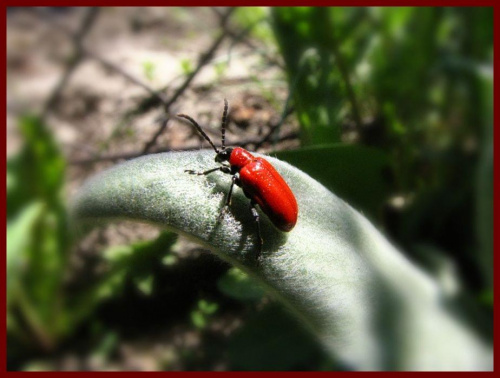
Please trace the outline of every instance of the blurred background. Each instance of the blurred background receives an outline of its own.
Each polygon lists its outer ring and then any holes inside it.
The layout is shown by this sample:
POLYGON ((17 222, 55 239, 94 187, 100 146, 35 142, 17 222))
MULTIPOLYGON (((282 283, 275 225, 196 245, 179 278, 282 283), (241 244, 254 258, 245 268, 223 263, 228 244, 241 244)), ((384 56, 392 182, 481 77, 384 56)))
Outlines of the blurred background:
POLYGON ((277 303, 244 274, 184 238, 152 226, 128 222, 105 225, 83 236, 73 236, 67 215, 70 198, 86 178, 121 161, 146 154, 208 147, 193 129, 168 117, 180 111, 193 116, 217 141, 224 97, 230 101, 230 120, 227 134, 228 144, 274 155, 302 169, 368 217, 403 252, 460 299, 464 314, 487 340, 492 340, 493 315, 493 8, 279 8, 8 8, 7 13, 7 364, 8 370, 340 370, 344 368, 277 303))

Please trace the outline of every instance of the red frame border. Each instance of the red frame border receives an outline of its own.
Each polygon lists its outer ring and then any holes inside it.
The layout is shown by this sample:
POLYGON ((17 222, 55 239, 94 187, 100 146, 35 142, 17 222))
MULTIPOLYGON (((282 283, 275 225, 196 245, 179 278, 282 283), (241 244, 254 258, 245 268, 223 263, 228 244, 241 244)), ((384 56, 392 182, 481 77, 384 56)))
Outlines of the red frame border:
MULTIPOLYGON (((171 2, 150 1, 148 5, 163 6, 235 6, 297 6, 301 5, 316 6, 441 6, 489 6, 495 8, 493 1, 447 1, 429 1, 419 0, 409 1, 404 4, 400 1, 387 0, 383 1, 340 1, 336 2, 322 1, 315 1, 311 4, 305 1, 276 1, 267 3, 260 1, 241 1, 236 4, 226 0, 221 1, 191 0, 186 0, 182 2, 175 1, 171 2)), ((500 176, 498 171, 500 166, 500 154, 494 154, 494 234, 500 234, 500 224, 498 213, 500 206, 499 196, 500 190, 500 176)), ((6 27, 7 7, 40 6, 36 1, 22 1, 7 2, 3 8, 2 26, 1 31, 4 35, 1 42, 6 55, 6 27)), ((75 1, 70 6, 131 6, 135 4, 122 1, 92 2, 94 1, 75 1)), ((294 374, 340 374, 336 372, 309 372, 305 373, 275 372, 228 372, 222 374, 239 374, 243 375, 256 374, 273 375, 294 374)), ((1 343, 1 350, 4 356, 1 360, 0 371, 9 374, 30 374, 26 372, 6 372, 6 329, 2 328, 2 335, 5 343, 1 343)), ((2 279, 1 285, 3 298, 1 302, 3 320, 6 325, 6 280, 2 279)), ((500 31, 498 11, 494 8, 494 35, 500 35, 500 31)), ((494 109, 496 108, 498 95, 498 79, 494 76, 494 109)), ((2 217, 3 226, 2 241, 6 247, 6 218, 2 217)), ((6 92, 6 59, 2 59, 2 63, 5 74, 2 78, 2 84, 6 92)), ((67 2, 57 1, 52 1, 43 6, 67 6, 67 2)), ((494 132, 494 151, 500 142, 500 133, 494 132)), ((6 112, 6 93, 2 92, 4 99, 2 110, 5 120, 6 112)), ((4 185, 0 186, 4 197, 6 196, 6 178, 3 174, 4 185)), ((500 249, 500 243, 497 238, 494 242, 494 253, 500 249)), ((500 330, 494 326, 494 341, 498 340, 500 330)), ((6 132, 0 134, 5 150, 6 148, 6 132)), ((3 271, 6 272, 6 261, 4 257, 1 261, 3 271)), ((177 372, 181 374, 197 375, 201 372, 177 372)), ((6 165, 6 153, 2 155, 4 170, 6 165)), ((494 296, 494 308, 498 305, 498 296, 494 296)), ((104 372, 89 372, 94 376, 100 376, 104 372)), ((498 258, 494 258, 494 267, 497 271, 498 258)), ((497 323, 498 314, 494 314, 494 323, 497 323)), ((42 375, 54 374, 54 372, 43 372, 42 375)), ((494 40, 494 48, 498 48, 498 42, 494 40)), ((219 374, 215 372, 206 372, 200 374, 219 374)), ((494 72, 498 65, 494 59, 494 72)), ((75 372, 75 374, 87 374, 84 372, 75 372)), ((387 372, 377 372, 376 374, 387 374, 387 372)), ((495 279, 494 289, 498 286, 495 279)), ((495 117, 493 113, 493 120, 495 126, 495 117)), ((494 364, 497 359, 495 352, 494 364)), ((60 371, 56 374, 65 374, 60 371)), ((134 373, 130 372, 125 374, 129 375, 134 373)), ((456 373, 443 373, 447 375, 456 373)), ((164 372, 168 374, 172 372, 164 372)))

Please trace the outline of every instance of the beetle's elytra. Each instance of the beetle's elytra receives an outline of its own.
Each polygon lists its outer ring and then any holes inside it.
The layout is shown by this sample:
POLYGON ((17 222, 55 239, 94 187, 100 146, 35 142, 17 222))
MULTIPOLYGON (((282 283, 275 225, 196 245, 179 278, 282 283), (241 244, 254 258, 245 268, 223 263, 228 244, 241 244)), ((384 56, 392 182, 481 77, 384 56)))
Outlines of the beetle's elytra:
POLYGON ((254 156, 248 151, 240 147, 231 148, 225 147, 225 131, 227 123, 228 103, 224 98, 224 108, 221 125, 222 141, 222 148, 218 149, 194 119, 184 114, 178 114, 178 116, 188 120, 210 144, 216 153, 215 161, 221 164, 220 166, 203 172, 197 172, 190 170, 185 171, 191 174, 206 175, 218 171, 232 175, 232 182, 221 215, 230 205, 233 188, 235 184, 241 187, 244 193, 250 200, 250 207, 253 217, 256 222, 260 243, 257 257, 260 257, 262 243, 258 213, 254 205, 258 205, 276 227, 281 231, 288 232, 292 230, 297 222, 298 208, 295 196, 283 178, 266 159, 254 156))

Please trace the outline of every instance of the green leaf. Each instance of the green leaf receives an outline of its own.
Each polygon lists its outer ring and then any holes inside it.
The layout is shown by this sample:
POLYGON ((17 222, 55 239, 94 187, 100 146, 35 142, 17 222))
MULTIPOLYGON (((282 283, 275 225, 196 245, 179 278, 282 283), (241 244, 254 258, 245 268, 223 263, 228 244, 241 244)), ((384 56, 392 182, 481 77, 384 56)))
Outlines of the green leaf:
POLYGON ((278 7, 272 9, 272 18, 275 35, 286 64, 288 79, 293 96, 295 108, 302 130, 301 138, 303 144, 314 144, 336 142, 340 141, 340 111, 342 104, 342 86, 337 63, 330 45, 333 35, 328 11, 324 8, 315 8, 311 7, 297 8, 278 7))
POLYGON ((25 265, 28 257, 25 252, 27 248, 33 241, 34 228, 44 210, 44 205, 40 202, 34 202, 28 206, 14 219, 7 223, 7 291, 8 299, 13 290, 13 286, 22 285, 21 279, 25 265))
POLYGON ((175 261, 175 256, 170 255, 170 248, 177 239, 176 235, 167 231, 163 231, 155 240, 135 242, 130 245, 113 246, 106 249, 103 253, 105 259, 109 264, 110 269, 94 288, 95 295, 88 299, 93 301, 119 294, 124 286, 125 281, 130 278, 134 281, 138 289, 146 295, 152 294, 154 287, 154 278, 152 274, 158 267, 165 263, 165 260, 175 261))
POLYGON ((489 306, 493 307, 494 301, 494 297, 493 290, 486 290, 480 294, 479 300, 483 303, 489 306))
POLYGON ((201 329, 205 328, 207 322, 205 317, 204 314, 198 311, 192 311, 190 315, 192 323, 199 329, 201 329))
POLYGON ((275 36, 286 64, 289 86, 295 111, 301 126, 301 145, 313 145, 340 142, 342 127, 348 122, 361 127, 364 110, 357 99, 358 83, 355 73, 356 67, 368 46, 374 33, 370 28, 369 10, 364 8, 275 7, 271 13, 275 36))
POLYGON ((285 311, 274 303, 251 318, 231 336, 228 349, 231 370, 288 371, 300 370, 305 366, 318 365, 324 353, 312 337, 285 311))
POLYGON ((155 74, 156 69, 156 65, 153 62, 149 61, 145 61, 147 62, 143 62, 142 67, 143 65, 143 71, 145 76, 149 81, 153 81, 155 74))
POLYGON ((193 70, 191 60, 187 59, 183 59, 182 61, 181 59, 181 68, 184 74, 185 75, 189 75, 193 70))
POLYGON ((210 302, 202 299, 198 303, 198 307, 201 312, 208 315, 215 313, 217 311, 218 307, 217 303, 210 302))
POLYGON ((217 79, 217 80, 221 80, 227 70, 228 65, 227 62, 218 62, 214 64, 214 68, 217 79))
POLYGON ((30 201, 35 199, 44 201, 59 207, 61 191, 64 181, 65 162, 53 137, 48 127, 40 118, 33 116, 24 116, 19 121, 18 125, 24 140, 24 144, 20 153, 14 157, 9 159, 7 163, 8 182, 7 211, 8 217, 13 216, 30 201))
POLYGON ((113 331, 105 330, 103 332, 102 338, 99 343, 95 348, 92 354, 92 358, 97 358, 103 360, 110 357, 114 351, 115 352, 119 345, 120 339, 119 334, 113 331))
POLYGON ((335 144, 310 147, 288 151, 281 151, 274 153, 277 157, 284 160, 306 172, 340 197, 350 203, 354 207, 375 218, 379 213, 389 192, 386 174, 389 168, 389 160, 386 154, 374 148, 354 145, 335 144))
POLYGON ((226 272, 217 282, 217 286, 219 290, 228 296, 243 301, 255 301, 259 300, 263 297, 264 291, 255 280, 250 277, 243 271, 235 267, 233 267, 226 272))
POLYGON ((153 223, 188 236, 210 249, 219 257, 233 264, 256 279, 322 341, 331 353, 346 365, 359 370, 492 370, 492 347, 471 328, 463 323, 460 314, 442 302, 440 285, 416 266, 388 242, 366 218, 309 176, 290 165, 273 158, 268 159, 289 184, 298 201, 300 215, 296 226, 290 233, 283 233, 274 228, 265 215, 260 216, 264 244, 260 266, 255 260, 258 244, 255 224, 248 208, 249 201, 239 189, 235 190, 231 209, 221 221, 216 221, 231 181, 228 176, 218 172, 208 176, 187 175, 185 169, 204 170, 215 167, 213 150, 149 155, 123 163, 99 174, 85 184, 74 199, 71 212, 76 222, 95 224, 102 220, 127 219, 153 223))
POLYGON ((29 343, 48 348, 52 347, 59 337, 69 330, 69 312, 61 309, 66 298, 61 294, 71 237, 68 227, 65 206, 61 196, 64 182, 65 161, 48 127, 41 118, 33 116, 25 116, 20 118, 18 125, 24 142, 20 153, 8 160, 7 165, 8 191, 7 189, 8 251, 8 279, 9 307, 11 324, 17 323, 25 325, 10 335, 19 341, 23 336, 29 343))
POLYGON ((190 316, 192 323, 199 329, 204 329, 207 325, 211 315, 212 315, 217 311, 218 307, 218 303, 208 301, 204 299, 200 299, 197 304, 197 308, 190 312, 190 316))
POLYGON ((140 277, 136 278, 135 283, 136 284, 138 289, 145 295, 151 295, 153 291, 154 277, 150 275, 151 276, 144 277, 140 277))
POLYGON ((257 7, 254 6, 250 7, 238 7, 234 14, 234 18, 237 23, 244 30, 237 36, 238 38, 234 41, 238 41, 250 33, 254 37, 260 39, 264 42, 269 44, 274 43, 273 35, 270 24, 266 21, 270 20, 268 16, 269 11, 269 7, 257 7))
POLYGON ((479 243, 479 252, 476 257, 479 261, 481 265, 483 274, 489 287, 493 287, 493 250, 494 252, 493 239, 494 232, 493 225, 493 196, 493 128, 493 76, 491 70, 491 75, 484 75, 480 77, 481 83, 482 95, 484 99, 484 122, 480 156, 476 174, 477 185, 476 186, 476 217, 477 215, 476 227, 479 243))

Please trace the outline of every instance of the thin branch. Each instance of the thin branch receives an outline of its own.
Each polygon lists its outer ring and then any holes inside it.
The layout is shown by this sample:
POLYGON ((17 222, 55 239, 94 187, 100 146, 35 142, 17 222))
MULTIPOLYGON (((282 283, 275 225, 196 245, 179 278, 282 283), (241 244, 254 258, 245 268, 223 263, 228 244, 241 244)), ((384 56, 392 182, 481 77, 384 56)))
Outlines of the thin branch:
MULTIPOLYGON (((212 60, 217 50, 226 36, 226 33, 222 32, 219 36, 206 51, 200 55, 196 68, 188 75, 186 77, 182 84, 178 87, 170 98, 166 99, 163 95, 159 98, 159 94, 162 94, 171 87, 169 85, 157 91, 149 92, 153 95, 146 98, 144 98, 134 110, 127 112, 126 117, 130 117, 135 115, 144 113, 150 109, 157 107, 161 103, 168 118, 171 106, 181 96, 204 66, 212 60)), ((150 140, 146 142, 143 148, 144 153, 148 152, 156 143, 159 137, 164 131, 168 124, 168 119, 164 119, 156 132, 150 140)), ((235 8, 233 7, 227 10, 220 19, 220 25, 223 29, 229 19, 230 15, 234 12, 235 8)), ((114 69, 119 72, 119 68, 110 66, 110 68, 114 69)))
POLYGON ((68 32, 74 43, 74 55, 69 62, 64 73, 45 104, 42 114, 42 118, 45 118, 50 111, 54 106, 59 98, 64 88, 77 67, 81 62, 84 56, 82 52, 82 45, 84 37, 87 35, 94 23, 99 13, 99 8, 95 7, 91 7, 86 13, 78 31, 74 34, 69 31, 68 32))
MULTIPOLYGON (((181 85, 180 85, 168 101, 164 96, 163 93, 168 87, 159 91, 155 90, 143 82, 134 77, 117 65, 103 58, 92 51, 84 47, 81 40, 85 34, 86 28, 75 35, 78 37, 77 49, 78 47, 78 60, 72 61, 59 86, 61 89, 55 89, 56 96, 52 96, 48 103, 50 108, 51 107, 63 87, 78 64, 84 56, 93 59, 97 61, 108 69, 119 74, 134 84, 139 86, 152 95, 146 101, 149 108, 161 104, 168 115, 170 106, 182 95, 196 76, 207 63, 212 60, 216 51, 226 36, 223 31, 205 53, 201 54, 196 68, 189 74, 181 85)), ((55 27, 67 35, 73 38, 73 33, 65 26, 58 22, 47 12, 40 9, 36 9, 35 14, 55 27)), ((149 151, 154 145, 161 134, 166 128, 168 121, 163 122, 151 140, 146 143, 143 149, 144 152, 149 151)), ((221 17, 220 24, 223 30, 230 16, 234 12, 235 8, 231 6, 221 17)), ((91 23, 84 19, 83 27, 88 28, 91 23)), ((144 100, 139 107, 140 109, 144 108, 144 100)))
MULTIPOLYGON (((270 55, 264 50, 263 51, 255 44, 251 40, 247 38, 252 29, 259 23, 266 20, 268 18, 261 18, 253 23, 242 30, 238 32, 231 29, 227 24, 227 23, 222 25, 224 32, 230 36, 233 40, 233 45, 240 42, 244 44, 248 47, 253 51, 260 51, 260 53, 268 62, 277 66, 282 69, 285 69, 284 64, 274 57, 270 55)), ((219 17, 223 17, 220 12, 216 7, 212 7, 213 12, 219 17)))
MULTIPOLYGON (((204 66, 212 60, 217 50, 226 36, 226 35, 223 31, 219 36, 206 51, 200 55, 196 68, 188 75, 186 77, 183 83, 179 86, 168 100, 163 97, 159 98, 158 94, 163 92, 170 88, 168 86, 152 93, 152 95, 142 100, 138 106, 133 110, 127 113, 127 116, 132 116, 139 113, 143 113, 152 108, 156 107, 160 103, 163 105, 167 118, 170 111, 170 108, 184 92, 189 86, 204 66)), ((168 119, 163 120, 157 131, 150 140, 146 142, 143 148, 144 153, 148 152, 156 143, 159 137, 164 131, 168 124, 168 119)), ((230 15, 234 12, 235 8, 229 8, 220 21, 220 26, 223 28, 228 21, 230 15)))
MULTIPOLYGON (((216 51, 226 36, 226 33, 222 32, 220 35, 209 48, 206 52, 200 55, 196 68, 187 76, 185 80, 177 89, 168 101, 164 105, 166 114, 168 115, 170 106, 183 94, 195 77, 207 63, 211 61, 216 51)), ((157 131, 153 136, 145 145, 143 149, 143 153, 147 152, 155 145, 157 140, 166 128, 168 123, 168 119, 163 120, 161 125, 157 131)), ((235 8, 228 8, 228 10, 221 18, 219 23, 223 29, 228 21, 230 15, 234 12, 235 8)), ((144 104, 144 100, 141 104, 144 104)))
MULTIPOLYGON (((189 85, 195 77, 200 71, 213 57, 216 51, 222 42, 225 38, 227 34, 223 31, 206 52, 200 56, 197 66, 186 78, 184 82, 175 92, 167 103, 168 107, 173 104, 189 85)), ((234 12, 235 8, 231 7, 222 17, 220 21, 220 25, 224 31, 224 27, 228 21, 230 15, 234 12)))
MULTIPOLYGON (((104 156, 100 156, 91 158, 72 160, 69 163, 72 165, 86 165, 93 164, 101 162, 110 161, 126 160, 146 155, 160 153, 164 152, 181 151, 192 151, 199 150, 199 147, 191 147, 189 148, 172 150, 171 148, 163 148, 156 150, 153 152, 148 151, 146 154, 141 151, 104 156)), ((261 137, 257 138, 250 138, 242 141, 238 143, 238 146, 246 147, 250 145, 255 145, 261 141, 261 137)), ((280 141, 291 140, 295 139, 299 136, 297 132, 291 132, 280 137, 280 141)), ((221 148, 223 146, 220 144, 214 144, 217 148, 221 148)))
POLYGON ((256 143, 254 149, 257 150, 265 143, 269 141, 275 132, 280 128, 284 121, 288 116, 294 112, 294 108, 290 106, 290 108, 286 107, 284 113, 279 122, 271 126, 268 132, 260 141, 256 143))
POLYGON ((152 88, 148 85, 142 81, 136 78, 124 70, 116 64, 105 59, 91 51, 85 49, 85 54, 89 57, 97 61, 108 69, 115 72, 119 74, 125 78, 132 83, 142 88, 149 93, 155 98, 166 108, 168 107, 167 103, 161 91, 157 91, 152 88))
POLYGON ((145 144, 143 150, 142 149, 142 154, 144 154, 148 153, 155 144, 160 135, 163 133, 167 126, 169 121, 169 118, 163 118, 161 121, 161 125, 158 129, 156 133, 154 135, 152 139, 145 144))
MULTIPOLYGON (((97 61, 108 69, 119 74, 132 83, 141 87, 148 92, 160 102, 161 104, 166 105, 161 91, 157 91, 138 79, 134 77, 115 64, 106 60, 90 50, 84 47, 80 39, 80 43, 78 44, 80 48, 80 53, 82 57, 84 56, 93 59, 97 61)), ((35 8, 34 11, 35 15, 59 30, 71 38, 75 38, 73 32, 64 25, 57 21, 53 16, 43 9, 35 8)), ((83 25, 85 25, 84 21, 83 25)))
MULTIPOLYGON (((187 76, 183 82, 174 93, 167 103, 170 107, 187 88, 203 67, 205 65, 211 61, 217 49, 220 45, 222 41, 227 35, 223 32, 216 41, 209 47, 205 53, 201 54, 196 68, 187 76)), ((127 114, 131 115, 143 113, 158 105, 158 101, 156 101, 154 97, 147 97, 142 100, 136 108, 127 114)), ((220 22, 222 29, 228 21, 229 16, 234 12, 235 8, 230 8, 221 20, 220 22)), ((157 91, 160 92, 166 92, 171 86, 170 84, 157 91)))
MULTIPOLYGON (((78 59, 72 62, 62 80, 56 93, 59 92, 67 81, 79 62, 85 57, 91 58, 97 61, 108 69, 119 74, 132 83, 139 86, 148 92, 151 96, 140 103, 140 109, 144 108, 145 101, 148 103, 148 108, 161 104, 168 116, 170 106, 181 96, 204 66, 213 59, 216 51, 229 33, 234 34, 226 27, 230 16, 237 8, 231 7, 223 14, 216 12, 220 18, 219 22, 222 32, 205 53, 200 55, 196 68, 191 72, 168 100, 164 97, 163 93, 168 87, 157 91, 152 88, 143 82, 134 77, 117 65, 106 60, 92 51, 84 47, 82 42, 83 38, 87 33, 97 12, 94 10, 88 14, 84 21, 80 30, 75 34, 64 25, 56 21, 52 15, 45 11, 40 9, 36 9, 36 15, 49 22, 52 26, 57 28, 64 33, 75 40, 78 53, 78 59)), ((84 164, 101 161, 117 160, 140 156, 148 153, 155 144, 158 138, 163 132, 167 126, 169 119, 164 117, 159 128, 150 141, 146 142, 141 153, 136 153, 117 155, 106 157, 97 157, 74 162, 73 164, 84 164)), ((259 143, 260 146, 264 141, 255 139, 244 142, 242 145, 259 143)), ((240 35, 236 35, 236 38, 243 38, 244 32, 240 35)), ((251 45, 249 46, 255 49, 255 46, 251 45)), ((54 98, 50 103, 55 102, 54 98)), ((268 134, 266 138, 271 137, 268 134)))

